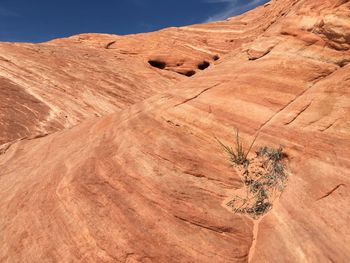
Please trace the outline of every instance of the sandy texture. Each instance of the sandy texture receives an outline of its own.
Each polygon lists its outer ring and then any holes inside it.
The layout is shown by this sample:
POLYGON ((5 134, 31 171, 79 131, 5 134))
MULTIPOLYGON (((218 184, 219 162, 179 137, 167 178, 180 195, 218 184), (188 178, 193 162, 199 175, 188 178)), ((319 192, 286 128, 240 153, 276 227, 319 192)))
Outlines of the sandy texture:
POLYGON ((16 120, 34 133, 40 126, 47 136, 38 138, 32 137, 0 146, 0 262, 194 262, 257 262, 348 262, 350 255, 349 209, 350 138, 350 3, 346 1, 278 0, 270 3, 242 16, 213 24, 170 29, 148 34, 122 37, 106 35, 82 35, 38 45, 1 43, 2 55, 8 62, 1 60, 1 86, 13 91, 8 97, 14 101, 21 95, 17 108, 29 115, 13 115, 13 122, 0 121, 4 128, 20 132, 18 136, 1 132, 3 143, 26 136, 28 132, 12 126, 16 120), (234 190, 243 187, 239 175, 229 164, 214 135, 226 143, 234 142, 234 127, 238 127, 246 145, 258 134, 256 145, 278 146, 283 144, 287 153, 289 177, 285 191, 266 216, 257 221, 243 215, 232 213, 224 204, 234 190), (164 69, 154 68, 147 63, 149 59, 167 61, 164 69), (176 70, 170 65, 182 56, 189 60, 176 70), (194 67, 203 60, 211 61, 210 67, 202 71, 194 67), (191 78, 175 72, 180 69, 197 71, 191 78), (55 51, 52 56, 32 50, 55 51), (216 53, 221 57, 214 62, 210 60, 216 53), (58 67, 58 61, 71 64, 58 67), (69 118, 60 117, 59 112, 64 112, 69 118), (93 57, 83 59, 85 53, 93 57), (116 95, 106 95, 112 90, 116 95), (71 95, 64 95, 63 88, 71 95))

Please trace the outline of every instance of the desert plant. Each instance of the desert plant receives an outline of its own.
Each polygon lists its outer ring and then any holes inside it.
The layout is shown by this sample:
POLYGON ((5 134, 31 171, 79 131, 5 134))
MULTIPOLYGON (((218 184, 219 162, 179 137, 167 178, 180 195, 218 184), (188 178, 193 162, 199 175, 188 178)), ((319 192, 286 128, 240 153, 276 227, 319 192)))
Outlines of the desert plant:
POLYGON ((254 139, 250 145, 250 147, 245 151, 243 147, 243 144, 239 135, 239 131, 240 130, 236 129, 236 148, 234 149, 230 146, 226 145, 223 143, 216 137, 215 138, 220 145, 225 151, 227 153, 232 164, 240 165, 249 164, 249 162, 247 158, 256 140, 257 136, 256 135, 254 139))
POLYGON ((257 151, 257 156, 265 159, 263 164, 266 168, 267 173, 261 177, 265 185, 275 188, 281 191, 284 189, 287 176, 285 172, 285 167, 282 161, 282 159, 286 157, 286 155, 283 150, 282 145, 277 149, 265 147, 261 148, 257 151))
POLYGON ((281 145, 278 149, 270 148, 266 147, 263 147, 259 148, 257 152, 256 151, 257 156, 261 157, 264 156, 268 157, 269 162, 270 160, 276 162, 281 160, 286 155, 283 151, 283 147, 281 145))
MULTIPOLYGON (((230 151, 229 153, 231 162, 237 159, 232 160, 238 155, 238 152, 243 153, 246 159, 244 163, 253 163, 256 165, 250 166, 245 166, 241 173, 242 181, 246 190, 246 195, 235 195, 231 201, 227 203, 227 206, 231 207, 234 212, 237 213, 247 214, 256 219, 268 212, 272 208, 273 200, 279 196, 283 191, 286 185, 287 176, 283 162, 283 158, 287 156, 284 152, 282 147, 277 148, 277 149, 265 147, 260 148, 256 153, 256 157, 249 160, 247 160, 247 153, 243 151, 243 147, 239 140, 239 136, 237 134, 237 148, 235 152, 229 147, 222 144, 226 152, 230 151), (236 155, 232 157, 232 151, 236 155)), ((251 146, 248 152, 251 150, 251 146)))

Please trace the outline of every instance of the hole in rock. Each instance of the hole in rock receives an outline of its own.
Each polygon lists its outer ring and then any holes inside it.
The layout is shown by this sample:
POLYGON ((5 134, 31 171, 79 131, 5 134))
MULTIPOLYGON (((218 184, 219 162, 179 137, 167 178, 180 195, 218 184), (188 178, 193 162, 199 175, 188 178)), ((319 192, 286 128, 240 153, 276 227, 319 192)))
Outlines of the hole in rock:
POLYGON ((158 60, 149 60, 148 63, 153 67, 155 67, 159 69, 164 69, 166 67, 166 63, 162 61, 158 60))
POLYGON ((350 60, 347 59, 343 60, 335 64, 338 64, 341 68, 349 64, 350 62, 350 60))
POLYGON ((216 61, 220 59, 221 58, 217 55, 214 55, 213 58, 214 61, 216 61))
POLYGON ((203 70, 209 67, 210 65, 210 63, 206 61, 201 62, 203 63, 198 64, 198 69, 203 70))
POLYGON ((193 70, 188 70, 190 71, 183 72, 179 72, 179 73, 188 77, 190 77, 196 74, 197 73, 193 70))

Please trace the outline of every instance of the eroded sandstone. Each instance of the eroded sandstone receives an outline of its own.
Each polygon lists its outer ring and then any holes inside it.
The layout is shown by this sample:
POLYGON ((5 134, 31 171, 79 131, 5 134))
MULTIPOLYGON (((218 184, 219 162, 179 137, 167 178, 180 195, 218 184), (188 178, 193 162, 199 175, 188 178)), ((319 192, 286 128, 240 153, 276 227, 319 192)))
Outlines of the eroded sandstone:
POLYGON ((277 0, 241 16, 212 24, 167 29, 156 33, 127 36, 85 34, 38 45, 1 43, 2 82, 10 102, 0 102, 2 107, 17 100, 20 114, 12 110, 1 117, 3 142, 34 134, 40 126, 48 136, 21 140, 6 146, 0 155, 0 262, 44 261, 82 262, 347 262, 350 255, 349 209, 350 139, 350 74, 347 26, 349 22, 349 1, 277 0), (226 143, 234 141, 234 128, 239 128, 245 143, 257 136, 256 146, 283 146, 288 156, 287 164, 290 175, 285 189, 271 210, 258 221, 229 210, 225 202, 242 184, 239 174, 231 168, 214 136, 226 143), (162 69, 152 67, 147 63, 151 59, 165 60, 167 66, 162 69), (176 73, 177 69, 197 71, 190 77, 176 73), (205 60, 210 62, 210 67, 202 71, 196 67, 205 60), (28 129, 16 129, 16 121, 28 129), (14 120, 6 125, 10 113, 14 120), (20 132, 15 137, 8 129, 20 132), (175 38, 180 44, 170 44, 175 38))

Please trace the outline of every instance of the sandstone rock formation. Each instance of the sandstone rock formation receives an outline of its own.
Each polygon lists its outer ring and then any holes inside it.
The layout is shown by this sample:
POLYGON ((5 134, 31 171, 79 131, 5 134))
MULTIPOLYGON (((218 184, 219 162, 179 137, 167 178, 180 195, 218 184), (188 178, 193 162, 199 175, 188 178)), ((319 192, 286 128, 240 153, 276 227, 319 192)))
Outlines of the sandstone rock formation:
POLYGON ((348 262, 350 255, 350 210, 349 206, 350 140, 350 2, 345 0, 275 0, 241 16, 210 24, 168 29, 153 33, 125 36, 86 34, 39 44, 0 43, 1 114, 0 120, 0 262, 348 262), (288 156, 288 181, 286 189, 269 212, 258 220, 231 212, 225 202, 242 184, 238 173, 232 168, 214 136, 228 143, 232 142, 234 127, 239 128, 245 143, 257 136, 256 145, 283 146, 288 156))

